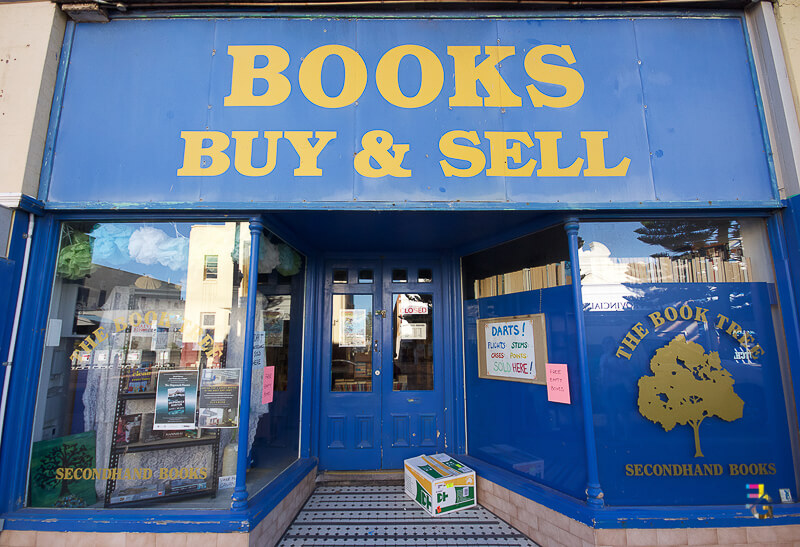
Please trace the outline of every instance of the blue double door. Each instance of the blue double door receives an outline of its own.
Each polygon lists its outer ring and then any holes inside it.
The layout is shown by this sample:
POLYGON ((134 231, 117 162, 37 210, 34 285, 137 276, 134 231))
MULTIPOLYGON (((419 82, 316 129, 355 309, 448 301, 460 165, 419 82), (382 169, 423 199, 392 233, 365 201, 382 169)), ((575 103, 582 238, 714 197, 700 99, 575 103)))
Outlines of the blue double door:
POLYGON ((442 451, 444 445, 443 430, 444 391, 443 386, 441 279, 437 261, 341 260, 327 262, 325 270, 323 324, 320 423, 320 468, 326 470, 369 470, 402 468, 404 459, 427 453, 442 451))

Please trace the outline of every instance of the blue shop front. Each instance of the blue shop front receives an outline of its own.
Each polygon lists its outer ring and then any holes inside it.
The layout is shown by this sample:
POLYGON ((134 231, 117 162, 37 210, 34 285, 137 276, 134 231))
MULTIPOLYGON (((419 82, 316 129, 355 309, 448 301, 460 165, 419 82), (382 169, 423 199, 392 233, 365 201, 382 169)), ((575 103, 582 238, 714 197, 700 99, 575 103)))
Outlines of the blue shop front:
POLYGON ((792 276, 798 258, 793 199, 781 200, 748 18, 741 10, 712 12, 558 12, 347 14, 122 14, 105 24, 68 24, 57 82, 14 366, 11 370, 2 447, 1 501, 5 530, 250 534, 250 544, 275 542, 321 472, 401 469, 405 458, 441 452, 452 453, 478 472, 478 500, 542 544, 550 543, 549 526, 565 515, 577 536, 624 529, 763 528, 789 534, 798 520, 798 315, 792 276))

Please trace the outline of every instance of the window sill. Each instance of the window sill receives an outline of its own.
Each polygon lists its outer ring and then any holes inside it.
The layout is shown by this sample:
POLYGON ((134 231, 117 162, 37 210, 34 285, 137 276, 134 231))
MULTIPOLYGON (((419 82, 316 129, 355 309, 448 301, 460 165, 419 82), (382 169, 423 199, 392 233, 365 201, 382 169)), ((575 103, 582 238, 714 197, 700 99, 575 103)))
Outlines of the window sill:
POLYGON ((22 530, 72 532, 158 532, 169 533, 192 532, 250 532, 317 466, 316 458, 302 458, 295 462, 271 482, 249 499, 247 509, 242 511, 224 510, 205 510, 194 508, 172 509, 156 505, 147 508, 127 509, 65 509, 25 508, 2 515, 4 530, 22 530))

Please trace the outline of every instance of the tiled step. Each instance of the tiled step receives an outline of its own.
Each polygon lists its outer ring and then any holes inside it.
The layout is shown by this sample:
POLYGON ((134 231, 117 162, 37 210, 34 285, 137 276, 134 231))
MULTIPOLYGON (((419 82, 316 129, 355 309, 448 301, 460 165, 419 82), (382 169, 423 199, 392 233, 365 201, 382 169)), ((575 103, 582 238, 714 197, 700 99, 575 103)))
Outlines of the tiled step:
POLYGON ((282 538, 279 547, 320 546, 324 545, 344 547, 367 546, 444 546, 448 545, 501 546, 537 546, 531 540, 480 506, 455 512, 442 517, 432 517, 406 496, 401 485, 342 485, 332 486, 322 483, 317 488, 282 538))

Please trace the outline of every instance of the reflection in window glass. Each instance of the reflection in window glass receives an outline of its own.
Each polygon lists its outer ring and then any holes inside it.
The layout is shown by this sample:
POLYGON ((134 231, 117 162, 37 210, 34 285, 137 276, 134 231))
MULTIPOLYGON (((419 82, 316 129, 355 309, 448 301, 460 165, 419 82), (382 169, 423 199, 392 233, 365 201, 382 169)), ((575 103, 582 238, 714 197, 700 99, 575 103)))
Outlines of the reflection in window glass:
POLYGON ((794 479, 786 401, 779 395, 784 392, 781 375, 789 376, 780 311, 775 304, 772 259, 763 219, 704 218, 580 223, 579 254, 588 362, 591 379, 593 419, 599 451, 598 466, 606 502, 610 505, 694 505, 733 504, 741 495, 741 482, 719 476, 712 489, 675 483, 674 488, 641 490, 632 486, 638 477, 625 476, 624 468, 631 463, 665 461, 715 461, 722 466, 739 461, 774 461, 772 489, 794 479))
POLYGON ((418 283, 432 283, 433 279, 432 269, 428 268, 420 268, 418 274, 418 283))
POLYGON ((331 356, 331 390, 341 392, 368 392, 372 390, 372 295, 338 294, 332 295, 332 324, 331 339, 332 343, 331 356))
POLYGON ((348 281, 348 271, 345 269, 333 269, 333 284, 346 284, 348 281))
POLYGON ((433 299, 431 294, 393 294, 394 305, 393 391, 433 390, 433 299))
POLYGON ((303 257, 271 233, 262 237, 258 276, 258 289, 256 301, 255 334, 252 380, 250 435, 253 439, 249 455, 250 466, 247 472, 249 493, 253 494, 298 458, 302 329, 297 326, 302 316, 304 277, 305 270, 303 257), (273 379, 272 402, 264 403, 262 399, 265 373, 273 379))
POLYGON ((204 279, 212 280, 213 279, 217 279, 218 265, 218 255, 205 255, 204 274, 204 279))
POLYGON ((358 283, 367 284, 373 283, 374 277, 373 270, 369 269, 363 269, 359 270, 358 279, 358 283))
POLYGON ((392 269, 392 283, 404 283, 408 282, 408 275, 406 269, 392 269))
POLYGON ((663 219, 637 222, 582 223, 580 230, 581 245, 579 255, 583 285, 618 283, 716 283, 761 281, 759 273, 753 271, 752 248, 759 221, 739 221, 728 219, 663 219))
MULTIPOLYGON (((33 433, 28 505, 36 507, 120 507, 170 503, 197 507, 229 509, 232 490, 224 492, 218 480, 236 472, 235 429, 238 423, 251 232, 247 223, 106 223, 72 222, 62 225, 33 433), (225 397, 209 397, 211 393, 223 393, 225 397)), ((301 264, 298 256, 274 243, 276 253, 264 253, 272 269, 301 264)), ((249 472, 248 487, 252 493, 265 483, 263 474, 249 472)), ((251 408, 251 431, 270 407, 251 408)), ((286 423, 298 419, 299 410, 284 413, 286 423)))

